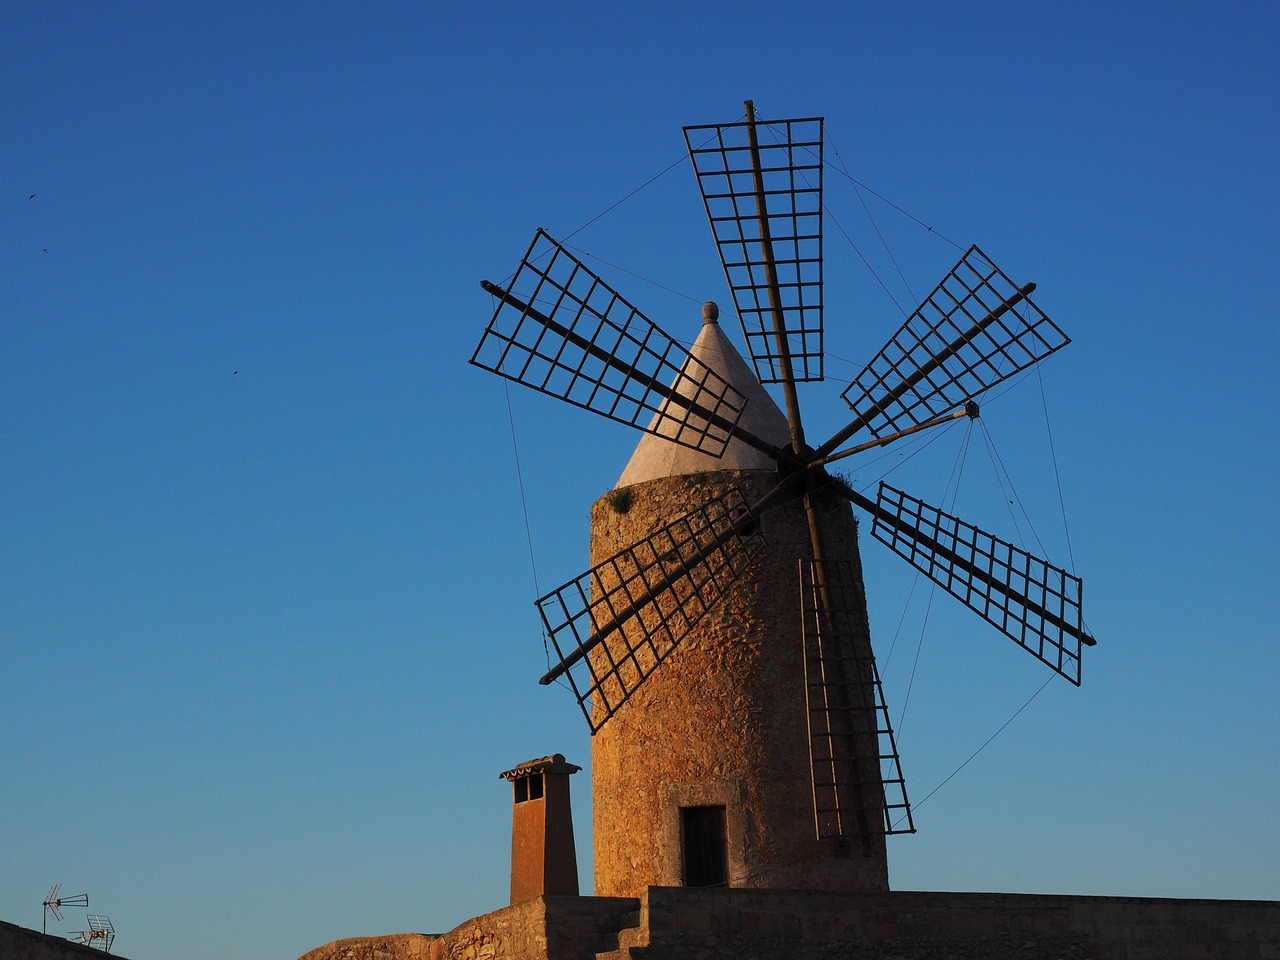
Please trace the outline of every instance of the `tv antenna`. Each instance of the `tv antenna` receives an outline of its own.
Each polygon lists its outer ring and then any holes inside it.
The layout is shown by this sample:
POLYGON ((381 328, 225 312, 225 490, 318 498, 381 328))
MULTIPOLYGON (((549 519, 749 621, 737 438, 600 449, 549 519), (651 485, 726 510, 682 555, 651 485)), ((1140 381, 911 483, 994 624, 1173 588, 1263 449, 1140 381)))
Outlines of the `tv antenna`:
POLYGON ((61 883, 55 883, 49 892, 43 904, 44 914, 42 925, 42 932, 47 933, 47 920, 51 913, 57 921, 62 921, 61 907, 66 906, 88 906, 88 897, 86 893, 68 897, 58 897, 61 883))
POLYGON ((114 926, 107 915, 87 914, 86 921, 90 929, 86 931, 76 931, 68 939, 99 949, 109 954, 115 935, 114 926))

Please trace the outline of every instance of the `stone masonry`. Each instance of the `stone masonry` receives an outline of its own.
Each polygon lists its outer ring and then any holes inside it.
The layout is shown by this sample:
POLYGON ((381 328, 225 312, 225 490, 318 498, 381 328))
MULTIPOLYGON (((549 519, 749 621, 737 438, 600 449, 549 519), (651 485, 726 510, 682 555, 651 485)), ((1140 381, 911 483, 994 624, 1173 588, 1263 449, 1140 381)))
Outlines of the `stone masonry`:
MULTIPOLYGON (((804 511, 794 501, 767 512, 761 521, 766 546, 748 571, 592 739, 592 767, 595 891, 602 896, 639 896, 649 886, 681 886, 680 807, 717 804, 726 807, 730 887, 863 891, 888 889, 884 837, 876 834, 863 843, 817 839, 808 741, 798 559, 811 554, 804 511)), ((592 560, 593 566, 733 485, 751 502, 777 483, 774 473, 763 471, 720 471, 655 479, 626 488, 630 503, 606 495, 592 509, 592 560)), ((860 579, 856 529, 847 502, 833 494, 816 497, 829 555, 851 560, 860 579)), ((864 800, 879 817, 877 796, 864 800)))
POLYGON ((768 890, 649 888, 640 898, 542 897, 473 918, 448 933, 341 940, 308 953, 301 960, 771 960, 1134 960, 1277 960, 1280 956, 1280 902, 933 892, 833 893, 768 890))

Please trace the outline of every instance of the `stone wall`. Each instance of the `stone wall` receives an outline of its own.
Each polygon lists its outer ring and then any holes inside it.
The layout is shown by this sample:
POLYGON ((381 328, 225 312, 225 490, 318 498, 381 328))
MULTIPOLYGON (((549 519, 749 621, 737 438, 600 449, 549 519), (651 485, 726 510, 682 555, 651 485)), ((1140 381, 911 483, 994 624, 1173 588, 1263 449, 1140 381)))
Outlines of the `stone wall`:
POLYGON ((1280 902, 1199 900, 967 893, 900 892, 848 894, 769 890, 725 890, 654 887, 640 898, 550 897, 535 899, 474 918, 438 938, 419 935, 339 941, 306 955, 302 960, 715 960, 1146 960, 1280 960, 1280 902))
MULTIPOLYGON (((877 823, 863 842, 820 841, 816 838, 806 694, 798 558, 812 556, 807 519, 798 499, 769 510, 760 521, 766 545, 744 574, 591 739, 595 892, 608 896, 637 896, 650 885, 682 885, 680 807, 725 806, 730 884, 734 887, 839 890, 886 890, 888 885, 884 840, 877 823)), ((752 503, 777 483, 774 473, 762 471, 723 471, 653 480, 625 488, 629 501, 605 496, 592 509, 592 563, 596 565, 734 486, 752 503)), ((830 494, 816 498, 829 557, 853 562, 861 577, 854 520, 844 499, 830 494)), ((599 661, 611 656, 625 672, 635 673, 616 633, 592 654, 599 661)), ((864 779, 874 794, 852 804, 882 817, 879 770, 864 779)), ((653 655, 632 635, 643 670, 652 668, 653 655)), ((863 610, 860 640, 870 654, 863 610)))
POLYGON ((341 939, 307 953, 299 960, 488 960, 558 958, 593 958, 597 953, 617 947, 617 931, 635 922, 639 914, 639 900, 564 896, 546 896, 524 901, 468 920, 447 933, 438 935, 418 934, 341 939))
MULTIPOLYGON (((104 953, 100 950, 53 935, 48 935, 9 923, 0 921, 0 960, 102 960, 104 953)), ((113 952, 111 956, 123 960, 119 954, 113 952)))
POLYGON ((906 892, 854 894, 652 888, 642 899, 639 933, 634 946, 610 957, 673 960, 721 958, 811 960, 870 960, 890 956, 907 960, 982 957, 991 960, 1057 960, 1275 960, 1280 957, 1280 902, 1192 900, 1003 894, 906 892))
POLYGON ((337 940, 308 952, 299 960, 431 960, 430 948, 437 935, 407 933, 381 936, 348 938, 337 940))

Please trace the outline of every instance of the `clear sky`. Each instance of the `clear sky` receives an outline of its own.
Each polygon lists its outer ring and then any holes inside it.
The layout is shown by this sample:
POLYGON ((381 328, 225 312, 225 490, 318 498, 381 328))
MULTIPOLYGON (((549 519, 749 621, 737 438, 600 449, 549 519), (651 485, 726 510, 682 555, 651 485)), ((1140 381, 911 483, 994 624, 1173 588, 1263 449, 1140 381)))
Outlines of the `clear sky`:
MULTIPOLYGON (((681 125, 735 120, 749 97, 764 117, 826 116, 830 159, 923 224, 828 175, 829 204, 851 241, 827 222, 829 381, 801 393, 811 434, 842 425, 840 390, 902 320, 849 241, 909 310, 912 302, 874 231, 880 229, 918 300, 974 241, 1019 282, 1038 282, 1037 301, 1075 340, 1033 376, 987 404, 970 442, 956 510, 1011 540, 1027 531, 1004 506, 984 427, 1053 559, 1085 578, 1086 621, 1100 642, 1085 658, 1083 688, 1053 681, 983 751, 954 773, 1043 686, 1047 671, 945 596, 925 602, 902 561, 865 538, 871 617, 919 832, 888 843, 895 888, 1280 899, 1280 758, 1276 479, 1280 7, 1269 3, 763 3, 710 1, 696 4, 8 3, 0 27, 0 919, 39 928, 43 895, 55 881, 115 920, 118 952, 135 960, 290 959, 335 937, 443 930, 507 902, 511 797, 498 772, 555 750, 586 766, 590 737, 567 692, 535 684, 546 663, 532 600, 587 566, 588 505, 612 486, 640 435, 503 382, 466 364, 493 308, 477 282, 509 275, 539 225, 563 239, 670 166, 671 170, 570 240, 614 285, 677 338, 693 339, 703 299, 730 302, 683 148, 681 125)), ((890 479, 939 503, 966 436, 958 425, 890 479)), ((589 777, 574 780, 584 887, 590 889, 589 777)), ((849 464, 854 483, 873 487, 892 459, 849 464)), ((84 927, 75 910, 53 933, 84 927)))

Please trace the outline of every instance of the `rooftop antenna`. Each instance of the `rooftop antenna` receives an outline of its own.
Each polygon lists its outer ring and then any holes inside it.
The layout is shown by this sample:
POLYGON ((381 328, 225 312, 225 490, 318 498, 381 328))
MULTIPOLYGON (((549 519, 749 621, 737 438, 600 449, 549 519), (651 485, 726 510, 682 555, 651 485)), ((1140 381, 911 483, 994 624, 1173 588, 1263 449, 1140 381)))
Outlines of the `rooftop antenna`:
POLYGON ((83 894, 67 897, 58 897, 61 883, 55 883, 49 892, 43 904, 44 914, 42 925, 42 932, 47 933, 47 920, 51 913, 57 921, 62 921, 61 906, 88 906, 88 894, 83 894))
POLYGON ((109 953, 114 940, 115 932, 110 918, 105 915, 87 914, 86 921, 90 929, 86 931, 79 931, 72 933, 69 939, 101 950, 105 953, 109 953))

